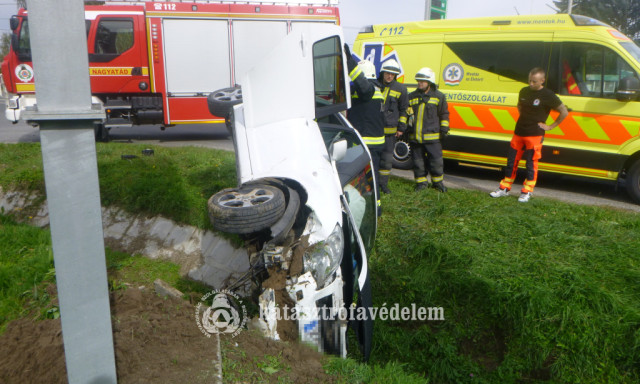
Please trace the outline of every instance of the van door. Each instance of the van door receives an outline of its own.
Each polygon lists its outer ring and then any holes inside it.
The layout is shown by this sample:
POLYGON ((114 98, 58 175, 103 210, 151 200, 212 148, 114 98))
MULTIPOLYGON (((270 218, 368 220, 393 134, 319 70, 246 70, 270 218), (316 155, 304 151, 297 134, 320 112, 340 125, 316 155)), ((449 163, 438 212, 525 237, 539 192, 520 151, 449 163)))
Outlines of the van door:
POLYGON ((440 75, 440 90, 446 95, 449 106, 451 135, 443 144, 445 158, 468 162, 477 162, 501 166, 505 164, 505 156, 519 115, 517 109, 519 90, 528 85, 528 74, 533 67, 541 67, 547 70, 552 44, 552 33, 513 33, 487 34, 479 33, 474 35, 446 35, 442 58, 442 71, 440 75))
POLYGON ((621 102, 616 100, 616 93, 620 80, 626 77, 639 78, 638 69, 633 67, 619 52, 618 47, 596 42, 580 41, 567 41, 559 35, 554 43, 553 66, 549 72, 548 87, 555 91, 570 109, 569 117, 557 128, 547 133, 543 158, 547 162, 577 167, 580 175, 614 179, 622 167, 626 157, 618 154, 620 147, 637 136, 640 123, 640 105, 638 101, 621 102), (593 151, 598 152, 598 156, 588 155, 593 151))

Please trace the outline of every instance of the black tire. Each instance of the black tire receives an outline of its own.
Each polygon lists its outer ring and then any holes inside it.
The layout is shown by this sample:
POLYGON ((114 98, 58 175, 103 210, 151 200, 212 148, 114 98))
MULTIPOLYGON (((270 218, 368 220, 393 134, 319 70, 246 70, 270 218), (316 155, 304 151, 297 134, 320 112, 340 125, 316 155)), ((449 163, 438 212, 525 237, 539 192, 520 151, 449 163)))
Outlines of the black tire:
POLYGON ((637 160, 629 169, 626 174, 625 183, 627 191, 630 196, 636 203, 640 204, 640 160, 637 160))
POLYGON ((237 188, 225 189, 213 195, 208 202, 208 207, 210 218, 215 229, 223 232, 237 234, 248 234, 262 231, 268 228, 278 221, 285 211, 285 197, 281 190, 274 186, 259 184, 252 184, 237 188))
POLYGON ((213 92, 208 96, 207 101, 208 107, 211 114, 219 117, 228 118, 234 106, 238 104, 242 103, 242 94, 241 87, 237 86, 235 87, 225 88, 213 92))
POLYGON ((108 142, 109 140, 109 130, 105 127, 103 123, 94 123, 95 141, 98 142, 108 142))
POLYGON ((393 168, 405 170, 413 169, 414 164, 409 145, 409 143, 401 139, 398 139, 394 147, 393 160, 393 168))

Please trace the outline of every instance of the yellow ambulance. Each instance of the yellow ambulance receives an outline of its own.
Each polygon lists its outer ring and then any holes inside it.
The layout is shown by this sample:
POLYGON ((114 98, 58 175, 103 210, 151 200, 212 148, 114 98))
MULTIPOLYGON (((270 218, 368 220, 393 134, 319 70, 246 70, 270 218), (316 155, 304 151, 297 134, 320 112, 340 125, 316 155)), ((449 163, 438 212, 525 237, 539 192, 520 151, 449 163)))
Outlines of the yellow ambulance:
MULTIPOLYGON (((640 48, 630 39, 612 27, 592 18, 577 15, 557 14, 553 15, 500 17, 423 21, 371 26, 359 34, 354 45, 353 54, 375 63, 378 70, 387 59, 396 59, 401 67, 400 82, 404 82, 410 90, 417 86, 413 76, 422 67, 430 67, 437 75, 439 90, 445 94, 449 104, 451 133, 443 145, 445 158, 456 160, 462 163, 499 166, 505 166, 507 150, 518 118, 517 99, 519 90, 528 84, 528 73, 534 67, 542 67, 548 72, 545 86, 557 93, 570 112, 569 117, 558 127, 546 133, 542 157, 538 168, 543 171, 615 181, 624 180, 629 194, 640 204, 640 48)), ((407 168, 411 158, 401 142, 396 149, 394 166, 407 168)), ((550 122, 558 115, 551 112, 550 122)))

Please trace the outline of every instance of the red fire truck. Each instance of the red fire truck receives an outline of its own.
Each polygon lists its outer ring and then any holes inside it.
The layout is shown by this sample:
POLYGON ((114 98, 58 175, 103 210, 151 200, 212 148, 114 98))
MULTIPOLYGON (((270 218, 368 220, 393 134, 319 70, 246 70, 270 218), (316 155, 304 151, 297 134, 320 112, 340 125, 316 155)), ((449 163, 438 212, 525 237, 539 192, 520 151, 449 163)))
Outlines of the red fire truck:
MULTIPOLYGON (((96 125, 96 138, 106 140, 109 128, 145 124, 159 124, 162 128, 177 124, 212 123, 225 121, 211 116, 207 106, 207 97, 210 92, 235 85, 247 71, 274 47, 282 37, 306 23, 339 23, 337 0, 310 0, 306 3, 293 3, 289 1, 197 1, 172 2, 166 1, 116 1, 85 7, 87 43, 91 86, 94 102, 103 105, 107 119, 96 125)), ((6 118, 17 123, 24 108, 35 104, 34 69, 32 65, 29 38, 28 11, 21 9, 9 22, 12 31, 11 50, 2 63, 2 91, 7 100, 6 118)))

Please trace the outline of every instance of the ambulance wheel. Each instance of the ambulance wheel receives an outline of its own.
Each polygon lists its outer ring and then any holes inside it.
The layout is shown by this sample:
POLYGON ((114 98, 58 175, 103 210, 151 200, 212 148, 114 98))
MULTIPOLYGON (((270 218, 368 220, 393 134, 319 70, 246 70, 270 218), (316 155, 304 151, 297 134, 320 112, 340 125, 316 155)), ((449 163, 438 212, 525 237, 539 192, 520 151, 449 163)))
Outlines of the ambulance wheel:
POLYGON ((640 160, 637 160, 631 167, 627 172, 625 182, 628 194, 630 195, 635 202, 640 204, 640 160))
POLYGON ((98 142, 108 142, 109 140, 109 132, 107 128, 101 123, 94 123, 95 141, 98 142))
POLYGON ((211 196, 208 203, 209 216, 214 228, 222 232, 237 234, 248 234, 265 230, 277 222, 282 216, 285 210, 285 197, 283 192, 277 187, 261 184, 252 184, 236 188, 225 189, 211 196))
POLYGON ((394 148, 393 157, 393 168, 405 170, 413 169, 413 159, 411 153, 410 147, 408 142, 401 140, 397 140, 394 148))
POLYGON ((226 118, 229 116, 234 106, 242 102, 242 92, 240 86, 220 89, 209 94, 207 101, 210 113, 216 116, 226 118))

